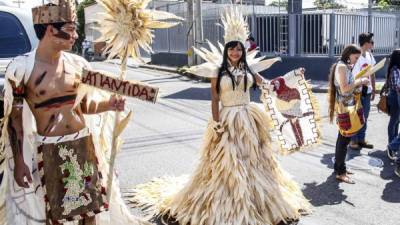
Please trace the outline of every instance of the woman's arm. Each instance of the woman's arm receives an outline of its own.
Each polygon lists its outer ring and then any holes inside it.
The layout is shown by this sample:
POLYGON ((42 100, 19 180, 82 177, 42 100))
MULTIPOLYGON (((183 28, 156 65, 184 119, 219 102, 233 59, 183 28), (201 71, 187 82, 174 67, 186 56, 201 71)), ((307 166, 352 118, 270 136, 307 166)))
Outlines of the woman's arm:
POLYGON ((257 86, 260 86, 263 82, 267 82, 268 81, 259 74, 260 73, 255 73, 256 82, 257 86))
POLYGON ((345 65, 337 65, 338 67, 338 81, 340 89, 342 93, 349 93, 353 91, 354 89, 355 88, 359 86, 368 84, 369 83, 369 79, 364 77, 356 79, 353 83, 348 84, 347 80, 346 71, 347 69, 345 65))
POLYGON ((211 104, 212 116, 214 121, 219 122, 219 95, 217 92, 217 78, 211 78, 211 104))

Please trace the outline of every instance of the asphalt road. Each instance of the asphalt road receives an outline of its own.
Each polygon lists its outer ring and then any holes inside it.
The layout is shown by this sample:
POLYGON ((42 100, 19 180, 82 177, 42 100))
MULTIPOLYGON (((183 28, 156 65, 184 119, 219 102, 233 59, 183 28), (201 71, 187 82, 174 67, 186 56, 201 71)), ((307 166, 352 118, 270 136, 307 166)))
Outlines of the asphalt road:
MULTIPOLYGON (((394 165, 388 160, 384 151, 387 143, 387 130, 388 117, 380 113, 373 107, 368 123, 367 140, 375 145, 375 149, 358 152, 350 151, 348 165, 356 174, 354 175, 355 185, 337 183, 332 173, 334 149, 337 133, 335 125, 329 124, 327 118, 327 105, 326 94, 316 94, 320 103, 322 119, 322 141, 320 145, 306 151, 278 158, 281 164, 301 186, 305 195, 314 207, 314 213, 301 219, 300 225, 400 225, 400 178, 394 175, 393 171, 394 165)), ((210 103, 209 84, 190 80, 179 75, 144 69, 129 69, 127 78, 144 81, 161 89, 160 98, 156 104, 151 104, 132 99, 127 100, 127 107, 134 111, 133 118, 123 135, 125 141, 122 150, 118 155, 116 164, 118 169, 121 188, 125 191, 137 184, 148 182, 151 178, 166 175, 176 175, 189 174, 195 167, 199 156, 199 152, 206 124, 211 115, 210 103)), ((118 72, 118 66, 105 63, 92 63, 95 68, 114 72, 118 72)), ((257 93, 254 93, 254 101, 258 101, 257 93)))

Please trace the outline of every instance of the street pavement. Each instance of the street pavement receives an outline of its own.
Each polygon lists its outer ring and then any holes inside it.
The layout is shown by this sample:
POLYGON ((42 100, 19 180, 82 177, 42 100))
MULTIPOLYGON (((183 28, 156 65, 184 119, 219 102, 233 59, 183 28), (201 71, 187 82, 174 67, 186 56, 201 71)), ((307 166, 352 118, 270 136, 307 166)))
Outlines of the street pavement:
MULTIPOLYGON (((332 161, 337 133, 336 125, 328 123, 327 114, 327 101, 326 94, 316 93, 321 109, 321 123, 322 139, 321 144, 305 151, 278 157, 282 167, 292 175, 302 188, 304 194, 310 201, 314 208, 314 212, 310 215, 302 218, 299 225, 400 225, 400 178, 393 174, 394 165, 387 159, 386 153, 388 116, 377 111, 373 105, 368 123, 367 139, 375 145, 375 149, 358 152, 350 150, 348 156, 348 165, 355 173, 354 178, 356 185, 340 183, 336 182, 333 172, 333 165, 332 161)), ((207 122, 211 115, 209 88, 210 84, 192 80, 177 74, 140 68, 129 68, 126 79, 140 80, 160 88, 160 97, 155 105, 134 99, 127 99, 127 108, 133 110, 133 118, 123 134, 124 142, 123 148, 117 157, 116 165, 119 172, 120 185, 124 193, 134 186, 148 181, 153 178, 168 175, 177 176, 191 173, 197 164, 203 136, 207 122)), ((106 70, 114 73, 118 73, 118 65, 100 62, 91 63, 97 69, 106 70)), ((253 93, 253 101, 259 102, 257 93, 253 93)), ((138 214, 141 212, 133 211, 138 214)))

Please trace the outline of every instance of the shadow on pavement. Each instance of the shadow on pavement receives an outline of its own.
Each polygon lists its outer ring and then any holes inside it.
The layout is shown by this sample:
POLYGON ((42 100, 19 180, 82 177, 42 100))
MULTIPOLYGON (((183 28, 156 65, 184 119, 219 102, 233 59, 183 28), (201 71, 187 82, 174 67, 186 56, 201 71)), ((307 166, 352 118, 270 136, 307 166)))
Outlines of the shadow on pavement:
POLYGON ((380 173, 380 177, 385 180, 391 180, 385 186, 385 187, 381 196, 382 200, 393 203, 400 203, 400 178, 395 175, 394 170, 394 164, 388 157, 386 151, 378 150, 377 151, 371 152, 370 151, 369 155, 380 159, 384 162, 383 168, 380 173))
MULTIPOLYGON (((168 218, 168 216, 163 216, 161 219, 161 216, 156 216, 152 218, 150 222, 151 222, 157 225, 181 225, 177 222, 172 218, 168 218)), ((289 221, 286 223, 283 222, 283 221, 276 225, 298 225, 299 221, 300 220, 296 220, 294 221, 289 221)), ((187 225, 189 225, 188 223, 187 225)))
POLYGON ((165 96, 162 98, 173 99, 179 99, 198 100, 211 100, 210 88, 187 88, 189 89, 185 89, 179 92, 174 93, 170 95, 165 96))
MULTIPOLYGON (((189 88, 183 90, 179 92, 174 93, 170 95, 165 96, 162 98, 173 99, 178 99, 199 100, 211 100, 211 97, 210 88, 189 88)), ((258 88, 255 90, 251 89, 250 92, 251 97, 251 101, 259 103, 260 101, 260 95, 261 93, 258 88)))
POLYGON ((168 215, 163 216, 163 217, 159 215, 154 217, 153 217, 150 222, 151 222, 157 225, 180 225, 179 223, 172 218, 169 218, 168 215))
MULTIPOLYGON (((309 199, 311 204, 316 207, 326 205, 332 205, 341 204, 343 201, 353 206, 353 203, 346 201, 347 196, 343 194, 343 190, 339 188, 339 182, 335 179, 335 175, 334 171, 325 181, 319 184, 315 182, 309 183, 305 183, 305 188, 303 189, 303 193, 307 199, 309 199)), ((333 164, 332 159, 334 156, 334 154, 324 154, 321 160, 320 159, 321 163, 325 165, 329 168, 333 170, 333 164)))
POLYGON ((308 183, 303 184, 306 186, 303 190, 303 193, 307 199, 309 199, 311 204, 316 207, 320 206, 341 204, 343 201, 353 206, 353 203, 346 201, 347 196, 343 194, 343 190, 339 188, 339 182, 336 180, 334 172, 326 180, 326 181, 318 185, 316 182, 308 183))

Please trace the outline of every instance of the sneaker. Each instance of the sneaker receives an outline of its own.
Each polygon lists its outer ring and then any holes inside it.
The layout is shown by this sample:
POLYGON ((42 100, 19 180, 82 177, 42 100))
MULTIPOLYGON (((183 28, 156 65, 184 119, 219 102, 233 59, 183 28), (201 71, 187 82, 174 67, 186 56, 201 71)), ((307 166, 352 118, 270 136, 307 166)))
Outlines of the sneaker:
POLYGON ((400 163, 396 163, 395 167, 394 172, 399 178, 400 176, 400 163))
POLYGON ((389 158, 389 159, 394 160, 396 160, 396 156, 394 151, 389 148, 389 145, 387 148, 387 154, 389 158))
POLYGON ((374 148, 374 145, 367 143, 369 142, 364 141, 362 142, 360 142, 358 143, 359 147, 363 148, 372 149, 374 148))

